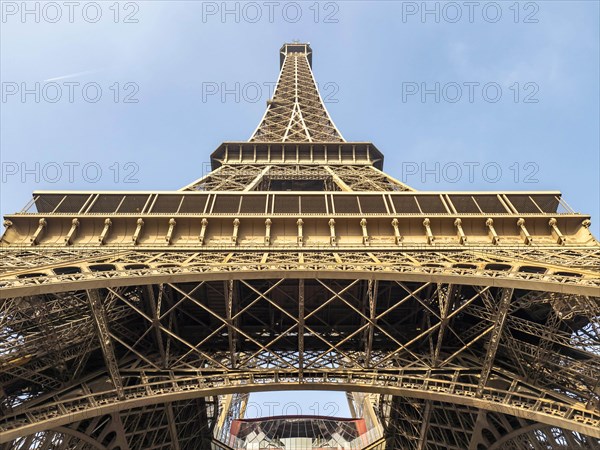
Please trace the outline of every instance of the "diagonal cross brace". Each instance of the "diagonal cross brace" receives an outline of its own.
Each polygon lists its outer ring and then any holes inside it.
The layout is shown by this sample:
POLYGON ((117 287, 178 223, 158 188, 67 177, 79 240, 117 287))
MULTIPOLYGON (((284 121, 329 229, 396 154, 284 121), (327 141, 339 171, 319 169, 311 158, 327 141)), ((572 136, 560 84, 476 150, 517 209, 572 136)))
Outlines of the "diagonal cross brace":
POLYGON ((489 339, 487 352, 482 367, 482 369, 476 393, 477 397, 481 397, 484 389, 488 381, 496 354, 498 349, 501 337, 508 313, 511 300, 513 296, 514 289, 510 288, 503 288, 501 292, 498 306, 494 320, 494 325, 489 339))
POLYGON ((108 323, 105 310, 102 303, 102 298, 98 289, 86 290, 93 317, 96 330, 106 365, 119 399, 125 399, 122 380, 119 371, 118 364, 108 326, 108 323))

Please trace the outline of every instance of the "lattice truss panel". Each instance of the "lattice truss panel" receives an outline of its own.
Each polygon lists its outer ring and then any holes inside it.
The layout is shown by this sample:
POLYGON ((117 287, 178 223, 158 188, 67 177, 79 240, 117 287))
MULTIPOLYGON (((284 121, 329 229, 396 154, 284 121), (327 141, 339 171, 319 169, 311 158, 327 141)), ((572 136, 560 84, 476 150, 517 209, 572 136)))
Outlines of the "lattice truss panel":
POLYGON ((185 190, 208 191, 244 191, 263 171, 264 167, 253 165, 225 165, 220 167, 216 170, 211 172, 201 179, 195 182, 193 186, 186 187, 185 190))
POLYGON ((316 85, 308 59, 308 50, 306 46, 291 47, 287 46, 283 63, 273 98, 269 102, 267 110, 264 116, 250 141, 265 142, 344 142, 343 138, 330 117, 323 103, 316 85))
POLYGON ((281 191, 291 190, 296 191, 308 190, 331 191, 412 191, 409 187, 371 166, 332 165, 326 166, 314 166, 297 164, 291 165, 272 165, 271 166, 242 164, 237 165, 227 164, 219 167, 202 178, 183 189, 187 191, 281 191))
POLYGON ((379 414, 384 420, 386 448, 400 449, 423 448, 444 450, 448 449, 457 450, 471 449, 476 450, 513 450, 530 449, 534 450, 563 449, 598 449, 598 440, 573 431, 545 425, 521 418, 477 409, 472 407, 428 400, 416 400, 398 396, 382 395, 379 400, 379 414))
MULTIPOLYGON (((0 268, 0 295, 9 296, 20 293, 51 292, 71 286, 97 287, 109 281, 130 284, 135 283, 134 277, 149 283, 176 276, 202 278, 209 278, 215 275, 237 273, 247 278, 263 277, 259 272, 270 270, 280 273, 301 273, 307 277, 313 277, 319 272, 327 271, 337 278, 358 275, 397 279, 432 280, 474 285, 478 284, 538 289, 542 286, 549 292, 591 295, 595 297, 600 287, 600 249, 550 249, 528 247, 519 249, 501 248, 455 251, 421 251, 291 252, 278 251, 268 252, 236 251, 210 252, 146 251, 109 249, 104 250, 70 249, 32 249, 2 250, 2 264, 0 268)), ((577 311, 585 306, 569 303, 564 306, 566 314, 573 309, 577 311)))
POLYGON ((212 432, 211 427, 214 422, 215 400, 199 398, 195 399, 158 404, 121 411, 117 413, 102 415, 72 423, 68 425, 22 437, 10 443, 0 445, 1 449, 22 450, 133 450, 160 449, 164 450, 209 448, 212 440, 212 432))
POLYGON ((392 178, 388 175, 380 171, 373 170, 373 168, 368 166, 354 166, 348 165, 346 166, 332 166, 331 168, 335 175, 341 179, 345 185, 349 187, 351 191, 412 191, 413 189, 408 187, 402 183, 392 178))
MULTIPOLYGON (((215 401, 198 404, 195 399, 267 389, 285 389, 302 382, 307 387, 379 393, 381 419, 388 429, 389 448, 487 448, 497 435, 515 435, 504 443, 509 449, 527 442, 580 442, 582 446, 600 445, 600 407, 598 377, 600 370, 600 298, 577 294, 580 285, 556 281, 556 292, 535 290, 537 274, 527 274, 532 290, 505 286, 499 274, 486 284, 449 283, 384 278, 373 261, 369 270, 363 266, 366 259, 385 261, 386 254, 329 254, 304 254, 302 260, 313 268, 335 266, 343 276, 296 278, 288 254, 263 255, 216 253, 210 255, 218 270, 202 281, 183 277, 179 263, 195 264, 191 254, 131 252, 102 258, 105 271, 68 274, 71 291, 51 283, 53 292, 9 297, 1 302, 3 415, 0 425, 5 448, 170 448, 176 435, 181 448, 199 448, 223 430, 213 430, 218 407, 215 401), (111 412, 111 442, 101 431, 93 442, 72 443, 91 432, 88 422, 111 412), (168 275, 159 283, 140 285, 143 271, 167 270, 168 275), (78 275, 95 274, 100 287, 86 286, 73 292, 78 275), (261 275, 252 279, 238 272, 245 267, 261 275), (365 277, 349 276, 362 264, 365 277), (118 265, 136 263, 136 268, 117 270, 118 265)), ((424 253, 399 256, 397 262, 409 256, 429 269, 427 261, 450 259, 455 263, 490 261, 490 256, 424 253)), ((31 276, 17 279, 28 284, 45 277, 31 276)), ((554 253, 553 264, 562 256, 554 253)))

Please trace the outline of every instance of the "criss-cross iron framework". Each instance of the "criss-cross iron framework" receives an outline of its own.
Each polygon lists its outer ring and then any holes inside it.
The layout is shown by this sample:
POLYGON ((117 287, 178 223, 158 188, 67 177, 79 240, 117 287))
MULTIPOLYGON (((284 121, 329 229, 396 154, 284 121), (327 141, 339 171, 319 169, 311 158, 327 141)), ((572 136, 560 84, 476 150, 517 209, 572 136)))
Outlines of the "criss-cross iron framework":
POLYGON ((598 448, 600 441, 600 246, 589 231, 589 217, 572 211, 558 192, 418 192, 383 172, 383 156, 371 142, 345 142, 321 101, 311 70, 313 52, 308 44, 285 44, 281 50, 281 71, 275 94, 249 142, 225 142, 212 155, 212 172, 178 191, 94 192, 36 192, 25 210, 5 217, 0 268, 0 449, 228 449, 219 442, 231 421, 243 415, 248 393, 271 390, 310 389, 348 391, 352 410, 380 426, 383 437, 368 448, 492 449, 598 448))

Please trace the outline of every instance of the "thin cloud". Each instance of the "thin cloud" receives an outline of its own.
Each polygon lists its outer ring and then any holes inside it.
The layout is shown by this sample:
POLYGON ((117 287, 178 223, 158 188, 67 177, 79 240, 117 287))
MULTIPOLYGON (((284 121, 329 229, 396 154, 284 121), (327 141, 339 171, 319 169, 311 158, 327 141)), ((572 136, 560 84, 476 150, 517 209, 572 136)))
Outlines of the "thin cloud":
POLYGON ((99 72, 99 70, 87 70, 89 71, 84 71, 65 75, 44 80, 44 82, 48 82, 61 80, 66 79, 73 78, 85 75, 93 74, 99 72))

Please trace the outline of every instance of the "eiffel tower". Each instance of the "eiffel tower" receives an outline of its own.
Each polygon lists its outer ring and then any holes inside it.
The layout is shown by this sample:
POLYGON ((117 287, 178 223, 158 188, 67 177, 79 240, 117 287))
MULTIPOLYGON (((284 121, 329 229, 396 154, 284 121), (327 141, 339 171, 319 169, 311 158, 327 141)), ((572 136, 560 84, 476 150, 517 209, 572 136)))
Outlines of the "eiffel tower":
POLYGON ((247 142, 224 142, 211 155, 212 172, 177 191, 143 191, 37 192, 21 212, 5 216, 0 269, 0 448, 70 450, 224 449, 245 448, 231 436, 232 422, 243 419, 249 393, 264 391, 313 390, 346 392, 353 416, 365 419, 372 432, 360 449, 600 449, 600 245, 589 231, 590 217, 573 211, 558 192, 435 192, 414 190, 383 171, 383 154, 370 142, 346 142, 327 112, 312 75, 312 50, 309 44, 290 43, 280 48, 280 73, 276 89, 255 132, 247 142))

